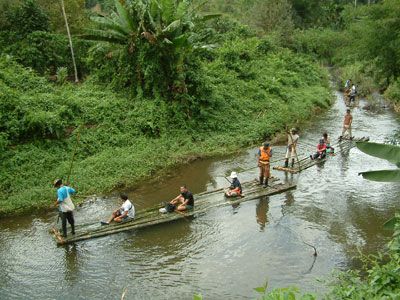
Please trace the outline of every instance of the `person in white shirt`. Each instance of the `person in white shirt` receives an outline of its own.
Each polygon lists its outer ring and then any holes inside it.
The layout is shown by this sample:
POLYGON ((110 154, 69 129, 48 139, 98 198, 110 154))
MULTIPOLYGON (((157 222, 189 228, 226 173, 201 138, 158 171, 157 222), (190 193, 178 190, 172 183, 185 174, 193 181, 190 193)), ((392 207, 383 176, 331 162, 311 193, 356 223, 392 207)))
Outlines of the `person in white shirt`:
POLYGON ((291 158, 291 166, 293 169, 294 165, 296 152, 296 148, 299 138, 299 136, 295 128, 292 128, 290 132, 288 132, 288 138, 287 149, 285 157, 285 163, 284 167, 287 168, 288 168, 289 164, 289 155, 291 158))
POLYGON ((135 215, 135 208, 134 206, 128 198, 128 196, 124 194, 121 194, 120 197, 123 202, 122 206, 118 209, 113 212, 111 216, 107 222, 101 222, 102 225, 108 225, 113 221, 119 223, 134 219, 135 215))

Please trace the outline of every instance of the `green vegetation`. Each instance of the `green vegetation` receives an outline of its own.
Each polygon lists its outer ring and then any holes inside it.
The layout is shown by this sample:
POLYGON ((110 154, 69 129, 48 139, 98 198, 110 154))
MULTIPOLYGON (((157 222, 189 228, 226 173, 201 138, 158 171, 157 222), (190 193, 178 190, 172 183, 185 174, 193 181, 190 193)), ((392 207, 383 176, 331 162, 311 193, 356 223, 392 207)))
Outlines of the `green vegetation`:
MULTIPOLYGON (((71 183, 83 194, 107 192, 162 174, 163 169, 200 157, 229 153, 253 144, 282 130, 288 125, 295 125, 309 118, 314 110, 328 107, 331 98, 326 72, 306 55, 300 55, 283 46, 277 38, 257 38, 249 28, 227 17, 207 22, 205 13, 200 17, 195 14, 189 19, 179 20, 187 15, 177 11, 190 9, 185 6, 173 6, 166 20, 158 9, 165 7, 141 7, 148 17, 151 11, 160 16, 159 25, 140 22, 153 36, 135 35, 123 28, 138 11, 117 4, 117 11, 109 18, 97 19, 87 34, 92 39, 104 39, 104 34, 112 33, 121 38, 118 43, 92 42, 76 40, 76 45, 83 45, 81 49, 90 49, 87 56, 79 52, 80 70, 88 79, 78 86, 67 82, 66 70, 71 74, 70 57, 67 39, 58 33, 51 32, 52 24, 33 32, 24 29, 26 38, 43 38, 52 46, 64 51, 46 51, 46 43, 40 42, 22 46, 20 40, 9 40, 1 46, 7 54, 0 57, 0 82, 1 132, 0 215, 48 207, 54 194, 49 182, 56 177, 67 177, 73 149, 77 147, 71 183), (51 83, 41 75, 56 76, 55 83, 51 83), (24 51, 36 47, 44 47, 43 51, 24 51), (54 37, 60 43, 53 43, 50 37, 54 37), (55 61, 49 55, 60 55, 55 61)), ((18 9, 32 10, 32 0, 26 0, 18 9)), ((44 16, 37 5, 35 15, 44 16)), ((179 2, 164 0, 163 5, 179 2)))

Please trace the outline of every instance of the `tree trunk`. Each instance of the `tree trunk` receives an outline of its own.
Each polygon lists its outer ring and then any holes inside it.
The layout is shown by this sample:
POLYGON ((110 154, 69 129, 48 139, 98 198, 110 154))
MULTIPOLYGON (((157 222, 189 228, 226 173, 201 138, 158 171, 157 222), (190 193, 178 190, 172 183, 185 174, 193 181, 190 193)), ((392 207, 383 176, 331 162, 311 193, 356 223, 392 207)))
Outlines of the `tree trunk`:
POLYGON ((62 12, 65 22, 65 24, 69 41, 69 44, 71 52, 73 67, 74 67, 75 83, 79 82, 77 70, 74 53, 72 40, 69 28, 66 12, 65 11, 64 0, 61 0, 61 6, 62 12))

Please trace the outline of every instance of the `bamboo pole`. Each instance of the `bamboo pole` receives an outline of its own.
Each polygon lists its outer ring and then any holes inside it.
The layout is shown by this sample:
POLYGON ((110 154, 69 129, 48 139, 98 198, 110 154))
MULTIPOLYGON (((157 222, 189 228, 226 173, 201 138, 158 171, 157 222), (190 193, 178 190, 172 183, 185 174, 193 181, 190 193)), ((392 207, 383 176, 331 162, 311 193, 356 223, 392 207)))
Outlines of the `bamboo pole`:
POLYGON ((79 82, 76 64, 75 59, 74 51, 73 47, 72 38, 70 32, 69 26, 65 9, 64 0, 61 0, 61 6, 62 12, 64 19, 68 37, 69 41, 69 43, 72 59, 74 71, 75 80, 75 84, 79 82))

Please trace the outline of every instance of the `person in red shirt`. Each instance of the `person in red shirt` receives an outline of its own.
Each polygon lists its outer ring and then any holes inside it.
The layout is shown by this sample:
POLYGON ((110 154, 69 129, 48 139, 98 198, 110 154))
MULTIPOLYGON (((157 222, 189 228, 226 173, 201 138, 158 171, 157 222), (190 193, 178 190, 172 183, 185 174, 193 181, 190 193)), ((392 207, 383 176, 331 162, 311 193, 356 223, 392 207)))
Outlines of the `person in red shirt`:
POLYGON ((324 140, 325 139, 320 139, 319 144, 317 146, 317 151, 314 155, 310 155, 310 158, 313 160, 318 158, 322 159, 326 157, 326 152, 327 148, 325 143, 324 140))

